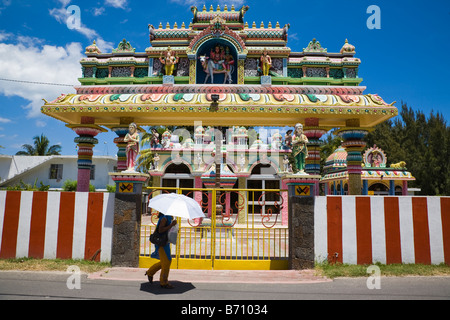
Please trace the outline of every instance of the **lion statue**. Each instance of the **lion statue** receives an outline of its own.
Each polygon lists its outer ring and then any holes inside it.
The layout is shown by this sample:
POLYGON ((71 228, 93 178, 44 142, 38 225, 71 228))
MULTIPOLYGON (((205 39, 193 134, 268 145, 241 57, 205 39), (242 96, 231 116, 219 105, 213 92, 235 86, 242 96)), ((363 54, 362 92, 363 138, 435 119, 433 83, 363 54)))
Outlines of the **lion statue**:
POLYGON ((406 167, 406 163, 404 161, 400 161, 400 162, 393 164, 390 165, 391 168, 400 169, 400 168, 404 168, 406 167))

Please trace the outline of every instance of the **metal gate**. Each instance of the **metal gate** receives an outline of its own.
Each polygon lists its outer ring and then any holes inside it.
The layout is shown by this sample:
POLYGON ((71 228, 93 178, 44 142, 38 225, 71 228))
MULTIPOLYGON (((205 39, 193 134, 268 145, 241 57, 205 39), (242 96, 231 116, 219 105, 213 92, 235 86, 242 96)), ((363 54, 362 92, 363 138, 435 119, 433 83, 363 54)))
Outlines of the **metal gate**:
MULTIPOLYGON (((171 245, 172 261, 172 268, 183 269, 194 269, 239 270, 246 269, 273 270, 288 269, 288 227, 283 215, 287 215, 287 204, 283 199, 288 198, 282 195, 286 190, 223 189, 169 188, 148 188, 148 199, 162 192, 173 192, 187 195, 195 199, 201 206, 207 218, 191 220, 178 219, 179 229, 177 244, 171 245), (222 211, 216 207, 217 202, 221 205, 222 211)), ((155 247, 148 240, 157 223, 156 212, 149 212, 149 215, 144 215, 142 221, 140 267, 147 268, 155 262, 150 256, 155 247)))

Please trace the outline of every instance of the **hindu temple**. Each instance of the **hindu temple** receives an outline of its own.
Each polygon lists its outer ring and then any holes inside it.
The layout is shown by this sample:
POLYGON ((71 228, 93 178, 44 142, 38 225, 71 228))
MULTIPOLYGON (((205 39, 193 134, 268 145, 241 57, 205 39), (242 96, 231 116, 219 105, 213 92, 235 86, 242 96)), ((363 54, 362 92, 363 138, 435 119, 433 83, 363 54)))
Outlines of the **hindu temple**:
MULTIPOLYGON (((221 187, 233 188, 276 189, 286 188, 286 178, 300 181, 311 186, 307 195, 319 195, 319 184, 325 184, 326 195, 341 192, 352 194, 368 193, 370 179, 383 179, 404 194, 411 173, 386 168, 386 157, 381 150, 364 151, 366 147, 363 137, 378 124, 399 114, 393 103, 386 103, 379 95, 368 93, 359 72, 360 60, 356 55, 356 47, 343 37, 341 47, 329 52, 317 39, 306 40, 304 49, 291 49, 288 45, 290 23, 276 21, 257 24, 244 19, 250 7, 193 7, 187 24, 151 22, 148 26, 150 45, 144 52, 138 52, 126 38, 118 40, 117 48, 109 52, 101 52, 95 42, 86 48, 86 57, 81 60, 82 76, 74 94, 63 94, 41 107, 42 113, 62 121, 79 136, 74 140, 78 147, 78 191, 87 191, 93 150, 98 141, 95 136, 111 130, 117 134, 118 172, 127 170, 125 139, 130 123, 135 123, 139 132, 146 126, 177 126, 174 132, 167 130, 161 134, 155 131, 150 145, 141 148, 151 148, 154 160, 148 171, 154 187, 196 187, 210 186, 216 171, 217 154, 221 160, 221 187), (332 129, 343 139, 342 147, 328 159, 324 177, 320 176, 320 155, 321 137, 332 129), (302 137, 301 147, 297 147, 297 137, 302 137), (382 160, 374 166, 375 155, 382 160), (345 170, 338 166, 345 159, 345 170)), ((270 198, 264 204, 271 207, 270 198)))

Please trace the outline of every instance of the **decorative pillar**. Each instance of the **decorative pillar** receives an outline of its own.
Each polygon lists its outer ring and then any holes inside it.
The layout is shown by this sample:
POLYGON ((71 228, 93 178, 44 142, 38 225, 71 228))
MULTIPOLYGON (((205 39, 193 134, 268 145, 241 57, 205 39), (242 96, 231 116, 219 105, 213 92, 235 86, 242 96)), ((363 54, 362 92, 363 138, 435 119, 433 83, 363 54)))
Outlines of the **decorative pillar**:
POLYGON ((404 196, 408 196, 408 182, 407 180, 403 180, 402 185, 403 183, 402 190, 402 195, 404 196))
POLYGON ((393 180, 389 180, 389 194, 390 196, 394 196, 395 194, 395 181, 393 180))
MULTIPOLYGON (((247 208, 247 192, 245 191, 239 191, 238 210, 238 224, 242 224, 246 222, 248 206, 247 208)), ((246 189, 246 182, 247 176, 242 176, 241 174, 238 178, 238 188, 241 189, 246 189)))
POLYGON ((117 171, 119 172, 127 170, 126 159, 126 148, 127 144, 124 140, 125 137, 129 130, 128 126, 119 126, 117 127, 113 127, 112 126, 111 131, 115 132, 118 136, 118 137, 114 139, 114 143, 117 145, 118 149, 117 155, 118 159, 117 164, 117 171))
POLYGON ((89 192, 90 175, 92 164, 93 148, 99 141, 94 137, 103 132, 107 132, 107 130, 95 124, 95 119, 90 117, 82 117, 81 124, 65 125, 76 132, 79 136, 74 139, 74 142, 77 143, 78 149, 78 166, 77 189, 78 192, 89 192))
MULTIPOLYGON (((282 226, 287 226, 288 224, 289 218, 288 205, 285 205, 289 203, 289 198, 288 191, 282 191, 281 194, 282 200, 284 205, 281 211, 282 217, 282 226)), ((289 182, 285 179, 283 179, 282 182, 282 190, 288 190, 287 182, 289 182)))
POLYGON ((320 139, 329 129, 319 127, 319 118, 306 118, 305 121, 305 126, 303 132, 307 137, 309 141, 307 145, 308 151, 308 158, 306 159, 305 172, 309 174, 316 175, 320 175, 320 149, 323 143, 320 139))
POLYGON ((247 57, 242 57, 244 58, 239 58, 238 63, 238 84, 244 84, 244 66, 245 58, 247 57))
POLYGON ((362 190, 362 195, 368 195, 368 180, 362 180, 363 185, 362 190))
POLYGON ((347 150, 347 168, 349 179, 349 195, 361 195, 361 190, 362 186, 361 179, 362 167, 361 169, 362 159, 362 152, 366 145, 366 144, 363 140, 364 136, 369 132, 359 127, 359 119, 346 120, 347 127, 339 130, 338 135, 342 137, 344 141, 341 145, 347 150))

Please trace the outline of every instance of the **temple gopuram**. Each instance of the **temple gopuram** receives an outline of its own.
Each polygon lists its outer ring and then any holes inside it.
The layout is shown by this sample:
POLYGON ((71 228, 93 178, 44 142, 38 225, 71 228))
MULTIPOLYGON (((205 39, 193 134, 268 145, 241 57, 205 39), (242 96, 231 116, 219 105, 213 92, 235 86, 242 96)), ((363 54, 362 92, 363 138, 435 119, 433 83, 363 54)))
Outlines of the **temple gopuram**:
MULTIPOLYGON (((86 57, 80 61, 83 72, 75 94, 64 94, 41 107, 42 113, 62 121, 79 136, 74 140, 78 147, 78 191, 88 191, 93 149, 98 142, 95 136, 111 130, 118 135, 114 141, 118 147, 118 172, 126 170, 125 138, 130 123, 135 123, 142 133, 144 126, 177 126, 176 132, 167 131, 160 135, 155 134, 151 148, 154 160, 148 174, 152 176, 153 187, 201 187, 211 185, 215 172, 215 160, 219 151, 223 160, 221 171, 221 185, 229 188, 282 189, 291 181, 299 181, 312 187, 310 195, 319 195, 321 137, 332 129, 343 139, 341 151, 346 153, 346 175, 347 193, 357 195, 368 188, 363 181, 367 166, 363 167, 364 136, 378 124, 399 114, 393 103, 386 103, 379 95, 366 92, 359 74, 360 59, 355 57, 356 49, 346 39, 342 39, 342 47, 330 53, 317 39, 312 39, 303 50, 293 50, 287 46, 290 26, 287 22, 263 23, 259 25, 245 21, 248 6, 239 7, 208 8, 193 7, 190 24, 149 25, 150 46, 143 52, 139 52, 124 38, 112 52, 101 52, 95 42, 86 48, 86 57), (308 138, 305 170, 299 173, 292 164, 292 132, 297 124, 302 124, 304 135, 308 138), (256 133, 255 127, 266 128, 256 133), (182 127, 195 128, 190 131, 182 127)), ((331 176, 327 175, 322 182, 330 180, 331 176)))

